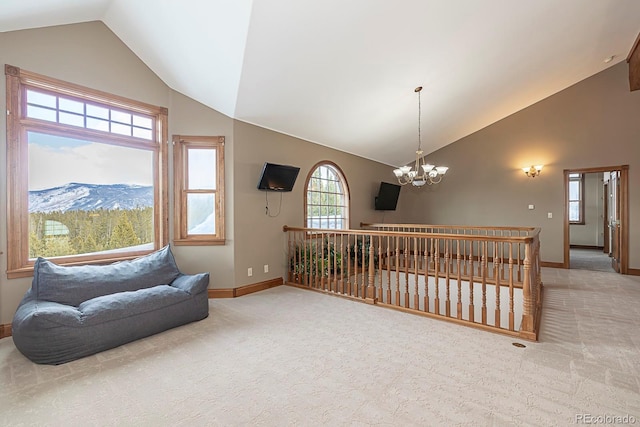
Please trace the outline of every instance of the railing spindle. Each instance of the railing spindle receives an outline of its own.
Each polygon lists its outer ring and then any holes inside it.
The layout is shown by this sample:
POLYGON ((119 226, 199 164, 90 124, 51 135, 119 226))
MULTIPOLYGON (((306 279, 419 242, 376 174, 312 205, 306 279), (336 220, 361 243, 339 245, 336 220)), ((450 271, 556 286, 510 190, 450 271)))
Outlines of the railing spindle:
POLYGON ((413 260, 414 258, 414 309, 419 309, 419 271, 418 250, 418 246, 419 242, 417 237, 414 237, 413 241, 414 243, 413 260))
POLYGON ((482 253, 481 268, 482 290, 482 324, 487 325, 487 316, 486 295, 487 273, 487 266, 488 268, 487 259, 487 241, 482 241, 482 253))
POLYGON ((384 303, 383 282, 383 272, 382 245, 383 237, 378 237, 378 254, 376 258, 379 272, 379 280, 380 288, 379 297, 384 303))
POLYGON ((404 258, 404 268, 405 278, 404 285, 405 283, 404 304, 404 308, 409 308, 409 301, 410 297, 409 292, 409 251, 409 237, 405 237, 404 240, 403 256, 404 258))
POLYGON ((354 249, 353 247, 354 257, 354 277, 353 290, 355 298, 359 297, 359 281, 358 277, 359 273, 358 262, 359 253, 358 244, 359 240, 358 240, 360 236, 355 236, 354 249))
POLYGON ((387 262, 386 264, 387 268, 387 285, 386 302, 390 304, 391 302, 391 257, 390 259, 391 250, 390 245, 391 247, 391 237, 387 235, 387 244, 386 248, 387 262))
POLYGON ((494 288, 496 293, 496 304, 494 316, 495 326, 499 328, 501 324, 500 319, 501 312, 500 307, 501 277, 500 278, 501 260, 498 254, 498 246, 494 241, 494 276, 495 284, 494 288))
MULTIPOLYGON (((362 244, 361 251, 362 249, 361 264, 361 273, 362 279, 361 284, 361 288, 360 290, 362 298, 367 298, 367 293, 366 289, 367 283, 367 263, 366 259, 368 259, 368 252, 366 244, 366 236, 362 235, 362 244)), ((371 242, 369 242, 369 246, 371 246, 371 242)))
POLYGON ((462 255, 460 252, 460 241, 458 238, 456 241, 456 246, 457 276, 457 318, 462 320, 462 282, 461 267, 462 255))
POLYGON ((428 239, 425 239, 425 249, 423 257, 424 259, 423 264, 424 262, 424 287, 425 291, 424 302, 424 312, 430 312, 429 286, 429 276, 428 272, 429 262, 429 252, 427 248, 428 246, 428 239))
POLYGON ((450 303, 451 305, 450 296, 450 258, 451 256, 449 246, 450 248, 450 241, 451 240, 447 239, 444 241, 445 245, 445 282, 446 286, 445 313, 446 317, 450 317, 450 303))
POLYGON ((400 287, 399 289, 400 283, 400 241, 398 236, 396 236, 395 241, 396 248, 395 249, 395 258, 396 280, 396 293, 395 304, 400 307, 400 287))
POLYGON ((368 277, 366 293, 366 301, 370 304, 376 304, 375 272, 375 259, 374 240, 373 236, 369 236, 368 271, 368 277))
POLYGON ((351 237, 349 234, 347 237, 347 242, 345 248, 345 253, 347 257, 347 266, 346 289, 346 294, 352 297, 352 285, 351 281, 352 273, 352 268, 351 270, 352 262, 350 261, 351 255, 351 237))
POLYGON ((469 312, 468 316, 470 322, 474 322, 475 315, 474 298, 474 273, 473 275, 474 269, 474 264, 473 245, 471 240, 469 250, 469 273, 470 271, 469 278, 469 312))
POLYGON ((434 303, 434 313, 438 315, 440 314, 440 304, 439 289, 440 257, 439 246, 440 248, 440 240, 436 238, 435 240, 434 269, 435 290, 434 303))
POLYGON ((509 278, 509 330, 513 332, 515 328, 514 323, 514 284, 513 280, 514 270, 514 262, 512 254, 512 243, 509 243, 509 278))

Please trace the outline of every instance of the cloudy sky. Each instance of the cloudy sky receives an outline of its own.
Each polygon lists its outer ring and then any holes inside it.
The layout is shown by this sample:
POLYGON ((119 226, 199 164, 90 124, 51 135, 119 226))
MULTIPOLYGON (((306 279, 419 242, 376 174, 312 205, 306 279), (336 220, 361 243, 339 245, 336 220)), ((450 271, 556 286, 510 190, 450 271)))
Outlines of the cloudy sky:
POLYGON ((149 186, 153 184, 153 164, 152 153, 148 151, 91 142, 30 132, 29 137, 29 190, 38 190, 60 186, 73 182, 79 183, 102 184, 133 184, 149 186))

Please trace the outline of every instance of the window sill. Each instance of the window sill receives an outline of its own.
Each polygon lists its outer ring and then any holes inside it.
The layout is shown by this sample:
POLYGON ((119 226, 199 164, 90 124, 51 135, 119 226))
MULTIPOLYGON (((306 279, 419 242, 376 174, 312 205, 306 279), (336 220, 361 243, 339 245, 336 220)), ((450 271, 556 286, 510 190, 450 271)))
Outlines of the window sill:
POLYGON ((10 279, 15 279, 19 278, 32 277, 33 275, 33 266, 29 266, 31 267, 26 267, 18 269, 11 270, 7 270, 7 278, 10 279))

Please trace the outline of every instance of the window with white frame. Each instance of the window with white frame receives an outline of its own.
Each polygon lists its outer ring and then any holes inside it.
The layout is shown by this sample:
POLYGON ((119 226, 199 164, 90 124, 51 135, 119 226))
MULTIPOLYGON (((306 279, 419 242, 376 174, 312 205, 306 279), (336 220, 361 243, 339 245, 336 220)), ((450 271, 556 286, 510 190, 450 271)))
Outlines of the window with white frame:
POLYGON ((311 172, 307 178, 305 211, 306 223, 306 228, 335 229, 349 229, 349 194, 347 182, 338 166, 330 162, 320 162, 312 168, 311 172))

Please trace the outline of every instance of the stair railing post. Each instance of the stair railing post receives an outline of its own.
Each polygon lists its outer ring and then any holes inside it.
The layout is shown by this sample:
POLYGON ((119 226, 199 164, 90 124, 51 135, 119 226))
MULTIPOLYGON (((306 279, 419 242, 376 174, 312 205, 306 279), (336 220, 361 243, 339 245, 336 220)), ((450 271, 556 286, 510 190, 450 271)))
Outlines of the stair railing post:
POLYGON ((366 302, 370 304, 375 304, 377 303, 375 283, 375 265, 374 242, 373 237, 371 234, 369 237, 369 243, 368 282, 366 296, 366 302))

